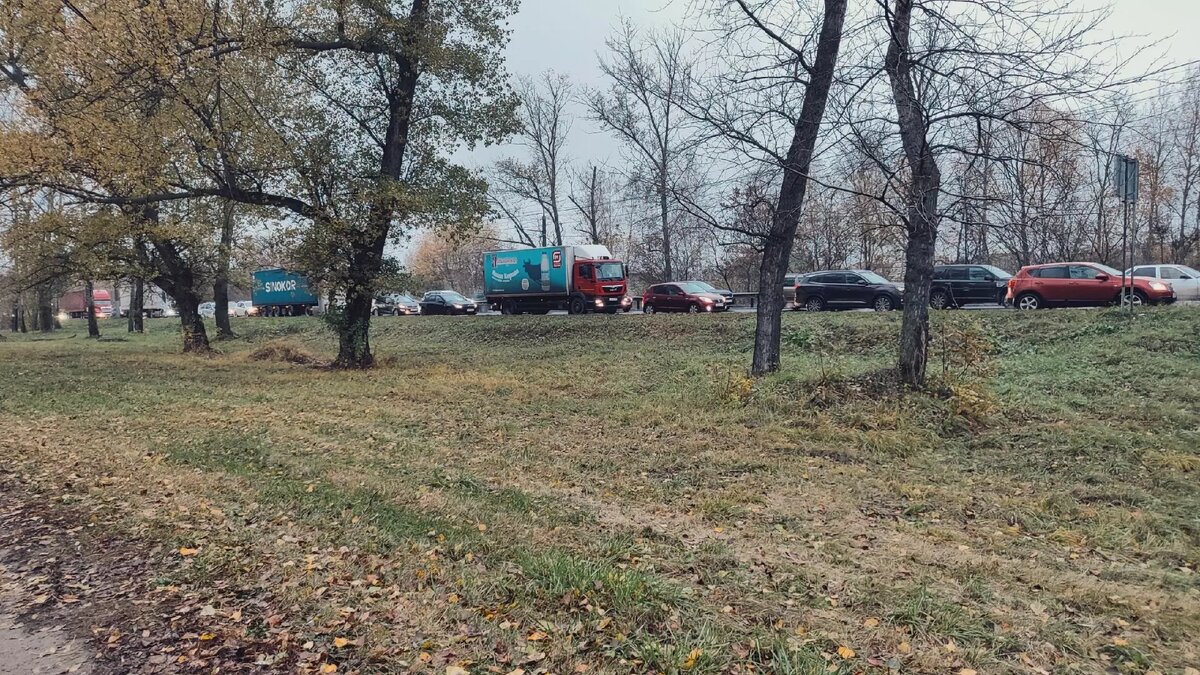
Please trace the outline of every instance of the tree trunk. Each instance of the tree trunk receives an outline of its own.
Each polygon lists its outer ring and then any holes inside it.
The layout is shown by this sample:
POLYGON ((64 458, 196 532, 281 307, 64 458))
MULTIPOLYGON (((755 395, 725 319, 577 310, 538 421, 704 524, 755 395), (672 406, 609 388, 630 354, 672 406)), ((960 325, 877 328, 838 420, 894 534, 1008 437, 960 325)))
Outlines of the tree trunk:
POLYGON ((334 365, 339 368, 352 369, 370 368, 375 364, 369 341, 369 331, 373 294, 372 282, 378 273, 386 238, 386 234, 379 239, 378 254, 374 249, 357 253, 350 269, 350 282, 347 288, 345 305, 336 320, 339 334, 339 353, 334 365))
POLYGON ((928 351, 928 304, 938 225, 938 197, 941 181, 940 171, 926 135, 925 112, 912 78, 912 62, 909 50, 913 0, 895 0, 894 9, 890 17, 890 41, 885 60, 885 66, 889 79, 897 112, 898 125, 909 173, 909 188, 907 196, 907 234, 904 306, 898 367, 901 381, 908 386, 924 386, 928 351))
POLYGON ((223 217, 214 282, 215 319, 218 340, 229 339, 237 337, 232 330, 228 310, 228 301, 229 271, 235 220, 234 202, 226 200, 223 205, 223 217))
POLYGON ((128 332, 144 333, 144 279, 137 277, 132 280, 131 284, 127 328, 128 332))
POLYGON ((815 58, 805 92, 800 115, 795 125, 792 142, 785 161, 784 174, 770 230, 765 240, 759 276, 759 289, 752 374, 760 375, 776 371, 780 365, 781 320, 784 307, 783 286, 806 193, 808 175, 834 75, 843 32, 847 0, 825 0, 822 24, 815 58))
POLYGON ((40 332, 47 333, 52 332, 56 326, 52 303, 52 297, 51 289, 45 284, 38 286, 36 293, 37 307, 37 327, 40 332))
POLYGON ((183 341, 183 352, 188 353, 194 353, 205 354, 211 351, 205 327, 198 311, 200 300, 199 296, 192 290, 179 293, 174 299, 180 317, 183 341))
POLYGON ((93 281, 88 280, 85 284, 85 309, 87 318, 88 334, 88 338, 100 338, 100 333, 98 323, 95 312, 94 289, 93 281))
POLYGON ((922 183, 913 187, 908 212, 908 239, 906 247, 906 262, 903 317, 900 342, 899 369, 901 381, 912 386, 921 386, 925 383, 929 337, 929 297, 933 273, 938 222, 936 214, 939 184, 927 176, 922 183))

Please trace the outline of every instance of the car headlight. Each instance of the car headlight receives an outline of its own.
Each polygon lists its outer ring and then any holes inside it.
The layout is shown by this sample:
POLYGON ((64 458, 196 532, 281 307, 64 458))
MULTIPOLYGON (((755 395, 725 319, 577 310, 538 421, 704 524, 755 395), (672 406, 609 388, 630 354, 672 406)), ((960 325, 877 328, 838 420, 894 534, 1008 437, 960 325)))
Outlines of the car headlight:
POLYGON ((632 298, 628 296, 624 296, 621 302, 623 305, 626 304, 631 304, 632 302, 632 298))
POLYGON ((703 298, 700 298, 701 302, 708 304, 711 304, 715 302, 713 299, 705 297, 701 297, 703 298))
POLYGON ((462 309, 464 305, 460 304, 455 304, 452 306, 456 309, 462 309))
POLYGON ((1149 285, 1151 289, 1161 292, 1165 292, 1169 290, 1169 286, 1161 282, 1151 282, 1149 285))

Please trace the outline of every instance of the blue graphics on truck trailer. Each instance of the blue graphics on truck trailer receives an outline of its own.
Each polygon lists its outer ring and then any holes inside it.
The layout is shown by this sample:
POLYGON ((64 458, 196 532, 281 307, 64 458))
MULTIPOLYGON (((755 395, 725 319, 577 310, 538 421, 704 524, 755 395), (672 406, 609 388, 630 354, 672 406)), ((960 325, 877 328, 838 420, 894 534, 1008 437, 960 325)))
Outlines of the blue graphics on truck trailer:
POLYGON ((318 300, 311 287, 309 280, 306 276, 279 268, 257 270, 253 274, 252 302, 255 306, 288 305, 316 305, 318 300))
POLYGON ((487 296, 530 296, 567 295, 570 291, 570 255, 567 247, 549 247, 551 248, 527 249, 485 253, 483 258, 485 291, 487 296))

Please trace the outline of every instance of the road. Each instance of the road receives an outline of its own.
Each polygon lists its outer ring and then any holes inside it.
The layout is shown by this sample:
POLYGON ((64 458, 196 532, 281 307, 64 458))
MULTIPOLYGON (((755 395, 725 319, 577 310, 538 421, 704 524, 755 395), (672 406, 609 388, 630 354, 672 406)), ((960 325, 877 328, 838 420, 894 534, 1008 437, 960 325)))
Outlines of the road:
MULTIPOLYGON (((976 304, 963 306, 962 309, 969 310, 980 310, 984 311, 993 310, 1003 310, 1008 309, 1000 305, 999 304, 976 304)), ((731 313, 744 314, 751 314, 755 312, 755 308, 744 305, 732 306, 728 311, 731 313)), ((502 316, 499 312, 489 311, 487 312, 481 312, 478 316, 502 316)), ((842 310, 850 312, 874 312, 874 310, 869 308, 842 310)), ((566 315, 569 313, 564 310, 556 310, 548 313, 550 315, 566 315)), ((640 311, 634 310, 628 313, 631 315, 646 315, 640 311)))

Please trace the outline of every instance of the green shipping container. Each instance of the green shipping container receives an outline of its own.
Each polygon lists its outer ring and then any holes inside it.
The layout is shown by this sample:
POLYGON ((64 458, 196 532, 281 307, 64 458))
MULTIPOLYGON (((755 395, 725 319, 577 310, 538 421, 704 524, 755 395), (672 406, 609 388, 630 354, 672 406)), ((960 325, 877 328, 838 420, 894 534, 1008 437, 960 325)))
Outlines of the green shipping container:
POLYGON ((570 291, 570 272, 572 264, 571 246, 489 252, 483 255, 483 268, 486 296, 496 296, 567 296, 570 291))
POLYGON ((252 303, 257 306, 280 305, 318 305, 318 300, 312 288, 308 278, 304 275, 279 268, 270 268, 256 271, 253 274, 252 303))

